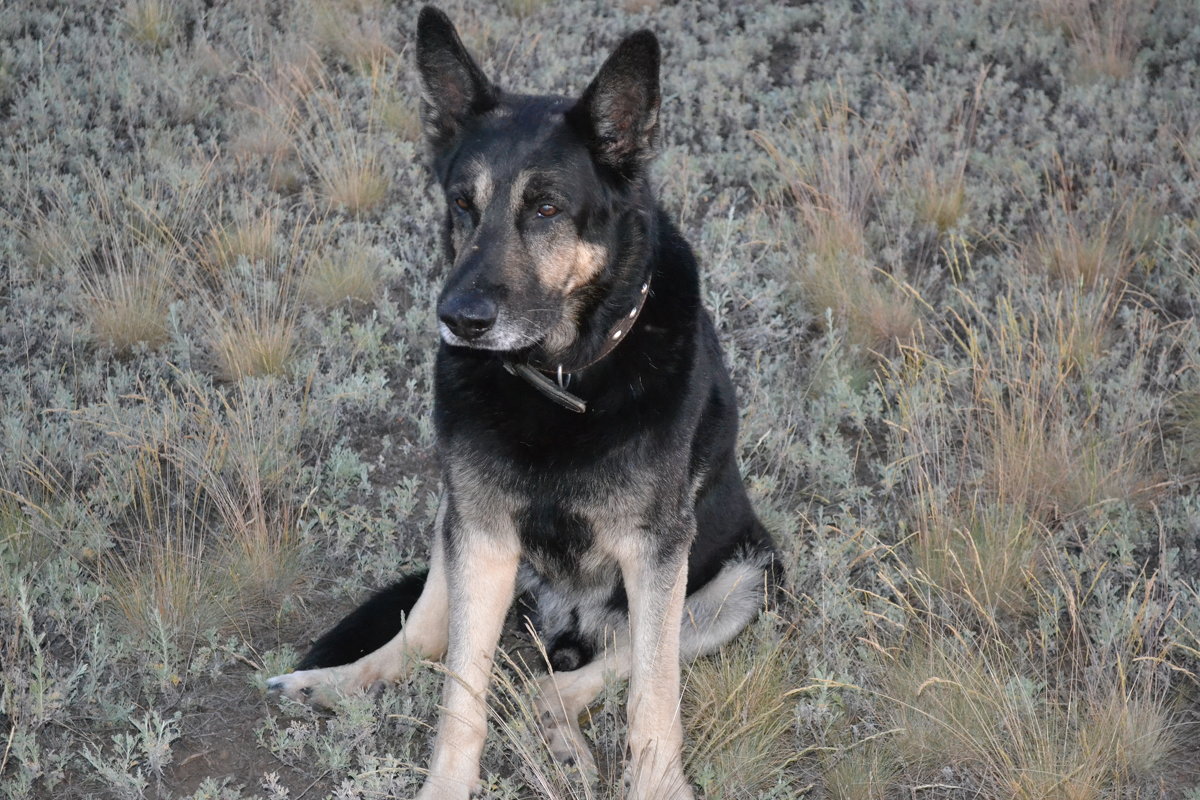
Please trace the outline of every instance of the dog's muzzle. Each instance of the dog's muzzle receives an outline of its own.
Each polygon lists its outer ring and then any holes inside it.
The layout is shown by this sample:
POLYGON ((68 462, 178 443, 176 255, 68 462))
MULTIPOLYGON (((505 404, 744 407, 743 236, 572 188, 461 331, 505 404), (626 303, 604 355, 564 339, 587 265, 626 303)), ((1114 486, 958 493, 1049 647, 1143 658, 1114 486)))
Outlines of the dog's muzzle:
POLYGON ((490 298, 476 292, 468 292, 452 295, 444 300, 438 307, 438 317, 456 337, 468 342, 479 339, 495 325, 499 311, 497 303, 490 298))

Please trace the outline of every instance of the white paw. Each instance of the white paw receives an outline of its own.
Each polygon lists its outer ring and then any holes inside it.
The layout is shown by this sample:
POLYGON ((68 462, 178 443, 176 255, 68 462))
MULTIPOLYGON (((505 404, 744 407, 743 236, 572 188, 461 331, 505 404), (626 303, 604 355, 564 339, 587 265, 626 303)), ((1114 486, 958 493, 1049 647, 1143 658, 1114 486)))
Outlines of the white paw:
POLYGON ((281 695, 296 701, 327 708, 332 707, 339 696, 366 688, 360 684, 353 672, 342 667, 298 671, 272 677, 267 680, 268 692, 281 695))
POLYGON ((476 792, 469 790, 464 783, 429 778, 416 796, 415 800, 469 800, 478 796, 476 792))
POLYGON ((539 721, 552 756, 561 764, 577 768, 582 776, 590 780, 598 776, 597 767, 588 743, 581 730, 577 718, 568 719, 563 717, 561 708, 557 710, 542 708, 539 714, 539 721))
POLYGON ((647 753, 643 753, 643 757, 635 764, 627 761, 623 776, 626 800, 694 800, 691 784, 683 772, 681 761, 677 758, 655 759, 647 753))

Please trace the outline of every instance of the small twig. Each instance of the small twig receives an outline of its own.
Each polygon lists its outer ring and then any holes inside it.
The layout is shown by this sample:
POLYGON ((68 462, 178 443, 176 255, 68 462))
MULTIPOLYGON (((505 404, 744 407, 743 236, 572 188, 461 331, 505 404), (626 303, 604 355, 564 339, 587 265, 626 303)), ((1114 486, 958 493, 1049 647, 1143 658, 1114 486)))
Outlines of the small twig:
POLYGON ((7 739, 3 755, 0 759, 0 774, 3 774, 8 761, 16 730, 16 723, 14 720, 7 739))
POLYGON ((316 785, 331 773, 332 770, 327 769, 319 775, 306 787, 296 796, 296 800, 300 800, 306 794, 316 785))
POLYGON ((910 787, 910 791, 914 797, 918 790, 946 789, 949 790, 962 790, 964 787, 956 785, 944 784, 923 784, 910 787))
POLYGON ((220 646, 219 650, 225 653, 233 659, 242 663, 257 671, 261 671, 263 666, 254 662, 248 658, 236 652, 225 646, 220 646))

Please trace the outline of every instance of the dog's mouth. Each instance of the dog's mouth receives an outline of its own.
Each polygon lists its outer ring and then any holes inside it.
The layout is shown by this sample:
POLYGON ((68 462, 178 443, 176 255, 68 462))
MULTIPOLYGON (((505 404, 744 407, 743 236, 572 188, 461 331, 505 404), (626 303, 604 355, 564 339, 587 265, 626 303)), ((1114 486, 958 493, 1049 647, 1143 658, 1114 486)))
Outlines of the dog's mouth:
POLYGON ((476 338, 469 338, 458 335, 444 323, 439 323, 439 330, 442 340, 450 346, 470 349, 494 351, 502 353, 510 353, 515 355, 525 352, 531 351, 540 345, 543 339, 539 337, 534 337, 518 332, 505 331, 489 332, 476 338))
POLYGON ((473 327, 462 324, 449 324, 444 320, 439 321, 439 332, 443 341, 450 346, 507 353, 517 358, 537 350, 555 338, 555 321, 539 319, 541 315, 528 313, 517 315, 502 307, 490 325, 473 327))

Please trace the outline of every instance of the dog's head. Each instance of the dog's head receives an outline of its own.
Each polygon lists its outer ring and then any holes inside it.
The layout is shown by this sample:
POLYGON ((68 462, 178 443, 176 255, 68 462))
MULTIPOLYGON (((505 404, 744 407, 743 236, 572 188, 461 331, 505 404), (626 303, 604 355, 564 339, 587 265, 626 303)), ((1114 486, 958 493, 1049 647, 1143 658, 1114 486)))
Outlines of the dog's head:
POLYGON ((659 104, 659 46, 652 32, 638 31, 622 41, 578 100, 504 93, 487 78, 464 47, 451 21, 439 10, 425 6, 418 20, 417 60, 423 88, 422 119, 436 174, 447 204, 445 245, 452 266, 437 306, 442 338, 449 345, 510 352, 535 348, 552 357, 566 352, 580 336, 580 318, 632 262, 649 220, 649 203, 641 201, 644 171, 656 138, 659 104))

